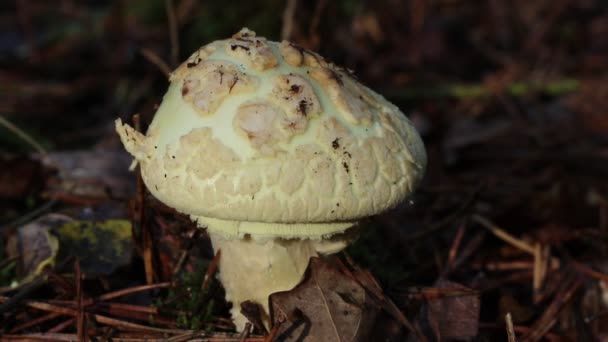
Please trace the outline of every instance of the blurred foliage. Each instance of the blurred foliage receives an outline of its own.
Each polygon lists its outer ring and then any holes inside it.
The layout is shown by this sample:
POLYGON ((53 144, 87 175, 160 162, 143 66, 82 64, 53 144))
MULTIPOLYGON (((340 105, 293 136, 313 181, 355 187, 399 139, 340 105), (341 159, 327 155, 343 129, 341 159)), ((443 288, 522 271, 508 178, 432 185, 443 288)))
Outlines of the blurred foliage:
MULTIPOLYGON (((167 79, 158 66, 158 60, 171 67, 211 40, 226 38, 245 26, 275 41, 285 37, 355 71, 357 78, 400 106, 423 136, 430 161, 425 180, 416 193, 416 203, 365 221, 361 238, 346 251, 376 275, 403 310, 422 305, 430 298, 407 292, 413 287, 431 286, 442 276, 482 291, 482 340, 504 340, 503 314, 511 311, 520 328, 572 341, 599 340, 608 336, 601 281, 605 279, 608 221, 608 160, 608 2, 601 0, 559 1, 501 0, 377 0, 255 1, 141 0, 32 0, 0 2, 0 115, 54 155, 56 151, 78 149, 82 153, 63 156, 64 163, 44 163, 30 152, 36 149, 5 124, 0 129, 0 212, 2 241, 43 212, 84 212, 82 221, 124 218, 128 215, 96 218, 85 215, 104 202, 129 210, 135 222, 144 202, 143 221, 154 227, 152 242, 135 241, 135 250, 149 252, 159 281, 178 280, 169 292, 155 298, 157 306, 177 320, 180 327, 197 329, 228 315, 217 281, 202 292, 200 287, 211 255, 207 238, 190 239, 196 229, 188 219, 158 204, 147 194, 135 196, 135 175, 111 171, 113 165, 126 170, 130 157, 117 158, 122 149, 112 126, 116 116, 130 122, 133 114, 139 113, 144 131, 167 87, 167 79), (470 219, 474 214, 483 216, 522 241, 542 247, 544 261, 558 262, 545 276, 541 301, 532 300, 540 291, 533 287, 533 274, 543 262, 489 233, 470 219), (172 51, 167 2, 175 11, 179 51, 172 51), (173 270, 183 250, 191 254, 175 280, 173 270), (566 281, 574 273, 585 280, 585 287, 566 281), (566 285, 577 295, 564 305, 566 285), (548 330, 543 312, 555 313, 548 330), (156 62, 143 54, 144 49, 157 58, 156 62), (514 314, 520 306, 526 314, 514 314), (296 4, 290 14, 287 4, 296 4), (116 151, 106 155, 97 152, 116 151)), ((86 294, 95 297, 116 283, 126 287, 145 282, 140 258, 134 258, 133 272, 98 280, 104 285, 87 283, 86 294)), ((0 284, 7 285, 17 277, 18 263, 7 258, 0 262, 0 284)), ((13 327, 37 315, 18 307, 4 325, 13 327)), ((66 288, 50 283, 36 296, 65 299, 66 288)), ((55 327, 61 321, 51 321, 32 328, 39 332, 55 327)), ((148 305, 155 294, 128 300, 148 305)))

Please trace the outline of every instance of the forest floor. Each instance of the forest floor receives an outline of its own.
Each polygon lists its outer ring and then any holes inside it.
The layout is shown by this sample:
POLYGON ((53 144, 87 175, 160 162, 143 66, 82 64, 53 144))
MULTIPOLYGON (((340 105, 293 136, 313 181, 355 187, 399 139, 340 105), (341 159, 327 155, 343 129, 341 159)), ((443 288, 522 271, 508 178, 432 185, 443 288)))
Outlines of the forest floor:
MULTIPOLYGON (((409 0, 355 1, 224 1, 220 3, 190 0, 77 1, 12 1, 0 4, 0 233, 0 339, 69 341, 79 339, 248 341, 293 340, 297 316, 278 317, 269 332, 259 325, 244 334, 234 333, 223 291, 214 276, 218 265, 205 231, 150 196, 136 173, 129 172, 130 157, 123 150, 112 125, 115 117, 131 123, 136 113, 144 131, 168 85, 165 74, 197 48, 213 40, 226 38, 245 26, 272 40, 288 39, 353 70, 359 79, 402 108, 422 135, 429 159, 426 177, 409 202, 389 212, 364 220, 360 239, 337 257, 314 261, 301 287, 331 288, 338 283, 366 290, 366 303, 352 308, 352 318, 341 323, 331 316, 320 316, 332 323, 330 333, 316 326, 309 331, 312 340, 366 340, 589 341, 608 339, 608 11, 608 4, 602 0, 510 1, 409 0)), ((274 304, 288 308, 291 299, 281 296, 274 304)), ((322 315, 312 310, 299 315, 322 315)))

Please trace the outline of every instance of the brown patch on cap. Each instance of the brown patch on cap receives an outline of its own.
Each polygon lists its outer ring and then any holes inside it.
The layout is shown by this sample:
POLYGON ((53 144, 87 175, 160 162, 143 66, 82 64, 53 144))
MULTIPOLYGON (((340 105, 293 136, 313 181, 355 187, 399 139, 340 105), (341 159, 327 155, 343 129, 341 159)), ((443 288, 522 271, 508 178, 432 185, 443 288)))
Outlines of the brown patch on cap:
POLYGON ((234 117, 233 126, 237 132, 241 132, 246 137, 253 148, 267 155, 279 150, 278 143, 286 141, 292 134, 280 128, 280 124, 285 118, 283 111, 279 108, 267 102, 249 102, 238 107, 236 116, 234 117))
POLYGON ((278 65, 278 61, 266 39, 261 37, 257 38, 255 32, 247 29, 243 29, 235 35, 228 42, 226 53, 230 56, 248 65, 257 70, 262 71, 271 68, 273 68, 278 65))
POLYGON ((192 103, 199 113, 206 115, 212 114, 229 94, 247 91, 255 88, 256 83, 256 79, 246 75, 239 71, 235 64, 223 61, 215 61, 207 60, 200 63, 196 68, 188 69, 189 73, 185 75, 184 82, 182 86, 181 93, 185 100, 192 103))
POLYGON ((290 74, 277 76, 274 80, 275 85, 272 91, 272 96, 275 101, 284 111, 289 122, 288 125, 296 125, 305 129, 307 126, 308 118, 317 115, 321 112, 321 107, 320 102, 312 86, 306 78, 298 74, 290 73, 290 74))
POLYGON ((325 88, 330 98, 341 113, 344 119, 353 124, 370 125, 374 117, 380 110, 376 107, 377 100, 371 95, 369 90, 355 81, 347 75, 331 66, 326 68, 319 67, 311 70, 311 77, 316 80, 319 84, 325 88))

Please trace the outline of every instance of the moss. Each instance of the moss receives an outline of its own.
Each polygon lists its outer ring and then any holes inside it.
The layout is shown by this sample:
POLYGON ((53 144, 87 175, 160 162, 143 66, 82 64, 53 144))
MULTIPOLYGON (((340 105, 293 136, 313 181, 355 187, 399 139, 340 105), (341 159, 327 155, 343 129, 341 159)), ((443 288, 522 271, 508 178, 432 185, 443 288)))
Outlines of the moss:
POLYGON ((58 228, 54 232, 59 241, 59 259, 62 260, 67 257, 71 256, 75 256, 79 258, 83 272, 89 275, 98 274, 109 274, 119 267, 129 263, 133 254, 133 244, 131 236, 131 223, 127 220, 107 220, 98 222, 92 221, 76 221, 68 223, 58 228))
POLYGON ((197 267, 198 272, 188 272, 182 273, 176 285, 169 290, 166 297, 155 300, 153 306, 158 308, 160 312, 175 311, 181 312, 177 316, 177 324, 179 328, 195 330, 200 330, 212 322, 215 316, 215 302, 211 296, 213 289, 217 286, 216 281, 212 279, 206 289, 200 289, 208 268, 208 263, 197 267))

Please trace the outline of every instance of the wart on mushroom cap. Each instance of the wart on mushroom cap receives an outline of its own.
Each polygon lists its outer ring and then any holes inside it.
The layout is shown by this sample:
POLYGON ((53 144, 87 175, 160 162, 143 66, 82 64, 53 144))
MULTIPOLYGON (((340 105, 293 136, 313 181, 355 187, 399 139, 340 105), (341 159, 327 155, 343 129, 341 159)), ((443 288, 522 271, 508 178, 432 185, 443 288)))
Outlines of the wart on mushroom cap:
POLYGON ((172 74, 170 87, 145 137, 119 122, 117 128, 126 147, 142 165, 142 174, 151 192, 162 201, 178 210, 194 215, 228 220, 279 223, 352 221, 392 207, 407 197, 424 172, 425 156, 420 139, 408 120, 397 108, 338 68, 326 62, 318 55, 290 44, 270 42, 255 36, 253 32, 244 30, 230 40, 214 42, 196 52, 172 74), (232 47, 236 43, 250 49, 238 54, 232 47), (338 137, 342 143, 339 149, 333 149, 333 143, 338 137), (335 202, 345 202, 336 211, 335 202), (327 166, 319 170, 315 165, 327 166))
MULTIPOLYGON (((344 231, 359 219, 391 208, 406 198, 423 175, 426 164, 426 155, 420 138, 407 118, 392 104, 355 80, 346 71, 327 62, 317 54, 285 41, 280 43, 269 41, 244 28, 228 40, 216 41, 201 48, 173 72, 169 89, 145 136, 117 119, 116 128, 126 148, 141 165, 142 176, 151 193, 161 201, 208 227, 215 247, 230 248, 226 243, 250 234, 248 249, 264 249, 264 253, 272 254, 279 248, 292 255, 290 261, 297 271, 285 280, 273 280, 275 286, 252 296, 268 309, 264 299, 272 292, 289 289, 298 283, 309 257, 321 249, 333 251, 316 243, 311 245, 284 243, 274 239, 306 238, 314 241, 344 231)), ((236 293, 247 289, 232 289, 226 284, 230 258, 224 252, 220 264, 220 277, 227 288, 227 299, 237 301, 251 299, 236 293)), ((279 269, 279 254, 256 262, 279 269)), ((234 247, 235 253, 243 247, 234 247)))

